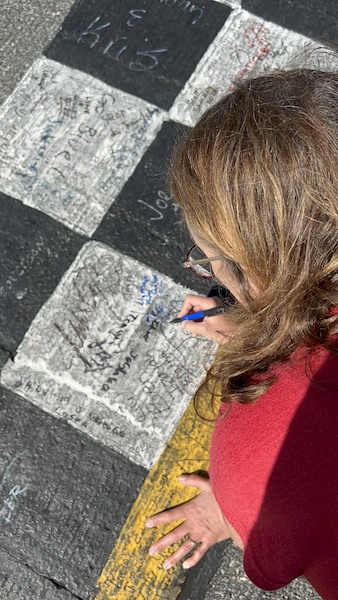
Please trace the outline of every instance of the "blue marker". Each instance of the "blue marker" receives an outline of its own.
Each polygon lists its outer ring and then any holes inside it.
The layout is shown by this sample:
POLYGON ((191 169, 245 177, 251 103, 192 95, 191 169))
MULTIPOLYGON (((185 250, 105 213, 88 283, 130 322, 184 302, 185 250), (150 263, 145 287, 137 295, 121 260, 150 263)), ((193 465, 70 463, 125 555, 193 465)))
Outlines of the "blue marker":
POLYGON ((217 307, 203 311, 201 311, 194 313, 190 313, 182 317, 173 319, 170 323, 177 323, 182 322, 186 320, 189 321, 193 321, 220 314, 226 311, 228 309, 225 307, 217 307))

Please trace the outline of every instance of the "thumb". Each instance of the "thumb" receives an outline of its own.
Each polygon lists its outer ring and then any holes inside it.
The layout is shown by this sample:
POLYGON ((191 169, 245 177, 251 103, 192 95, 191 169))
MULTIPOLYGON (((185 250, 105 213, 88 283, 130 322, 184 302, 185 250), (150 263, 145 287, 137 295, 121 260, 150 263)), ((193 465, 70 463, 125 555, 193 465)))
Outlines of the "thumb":
POLYGON ((187 486, 197 487, 198 488, 202 491, 203 491, 209 488, 210 484, 210 482, 208 478, 195 474, 187 475, 183 474, 178 477, 178 480, 183 484, 187 486))

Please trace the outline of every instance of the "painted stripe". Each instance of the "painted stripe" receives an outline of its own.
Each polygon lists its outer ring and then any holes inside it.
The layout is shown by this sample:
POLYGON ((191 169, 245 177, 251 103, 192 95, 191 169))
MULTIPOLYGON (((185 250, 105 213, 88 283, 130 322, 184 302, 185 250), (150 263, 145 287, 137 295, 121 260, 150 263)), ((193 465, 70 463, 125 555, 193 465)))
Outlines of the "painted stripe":
POLYGON ((174 546, 154 557, 149 556, 148 551, 153 542, 173 528, 172 524, 150 530, 146 529, 144 525, 147 518, 154 514, 188 500, 196 495, 197 489, 185 487, 177 481, 177 477, 184 472, 191 472, 208 469, 208 458, 212 424, 202 422, 196 413, 191 402, 159 459, 147 477, 131 510, 117 542, 98 580, 96 600, 151 600, 159 598, 163 600, 174 600, 179 594, 185 579, 184 571, 180 563, 168 571, 162 569, 162 564, 167 556, 172 553, 174 546))

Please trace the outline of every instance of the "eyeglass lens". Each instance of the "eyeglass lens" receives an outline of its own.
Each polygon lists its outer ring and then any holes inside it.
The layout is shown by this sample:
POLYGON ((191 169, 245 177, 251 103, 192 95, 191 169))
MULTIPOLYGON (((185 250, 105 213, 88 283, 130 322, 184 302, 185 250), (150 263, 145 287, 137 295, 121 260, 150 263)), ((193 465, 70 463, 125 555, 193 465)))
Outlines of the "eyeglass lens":
MULTIPOLYGON (((208 262, 200 266, 199 264, 191 265, 191 269, 199 276, 211 277, 213 274, 211 263, 208 262)), ((205 254, 197 247, 194 247, 190 253, 188 257, 188 261, 197 261, 202 260, 207 258, 205 254)))

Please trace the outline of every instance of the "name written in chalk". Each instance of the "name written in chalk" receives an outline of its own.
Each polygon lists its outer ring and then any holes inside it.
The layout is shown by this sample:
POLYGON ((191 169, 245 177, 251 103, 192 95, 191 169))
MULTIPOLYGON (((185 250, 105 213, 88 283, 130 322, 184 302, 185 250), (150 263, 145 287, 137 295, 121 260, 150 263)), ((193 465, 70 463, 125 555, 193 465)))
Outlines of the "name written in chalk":
MULTIPOLYGON (((112 22, 101 15, 99 15, 92 20, 87 27, 80 32, 77 38, 77 43, 87 43, 91 49, 95 48, 95 50, 115 61, 122 64, 132 71, 142 72, 155 69, 160 64, 161 56, 169 50, 167 47, 151 48, 146 47, 136 50, 131 49, 130 37, 135 27, 138 29, 143 23, 149 12, 145 9, 133 9, 128 11, 125 21, 125 31, 123 33, 115 33, 112 22)), ((168 7, 173 8, 184 16, 188 15, 191 19, 190 24, 194 25, 203 18, 205 6, 200 7, 187 0, 159 0, 160 4, 168 7)), ((146 36, 143 43, 151 45, 151 40, 146 36)))
MULTIPOLYGON (((18 483, 10 488, 10 490, 6 493, 5 497, 0 504, 0 521, 4 522, 7 526, 10 522, 11 523, 15 510, 18 506, 19 498, 28 488, 27 486, 21 487, 18 483)), ((13 469, 14 465, 18 462, 21 457, 27 455, 28 453, 26 450, 17 454, 6 467, 4 474, 0 483, 0 493, 4 490, 6 486, 9 487, 9 478, 13 469)))
MULTIPOLYGON (((106 21, 100 14, 78 35, 77 42, 88 42, 90 49, 94 48, 104 55, 107 55, 116 62, 125 64, 131 71, 142 71, 151 70, 158 66, 160 55, 168 51, 168 48, 140 49, 136 51, 136 56, 131 57, 129 52, 130 46, 128 39, 128 35, 115 34, 112 30, 110 21, 106 21), (107 42, 107 33, 109 38, 107 42)), ((129 11, 126 23, 127 28, 130 28, 143 19, 144 15, 147 11, 142 9, 137 9, 129 11)), ((146 37, 145 42, 150 41, 146 37)))

